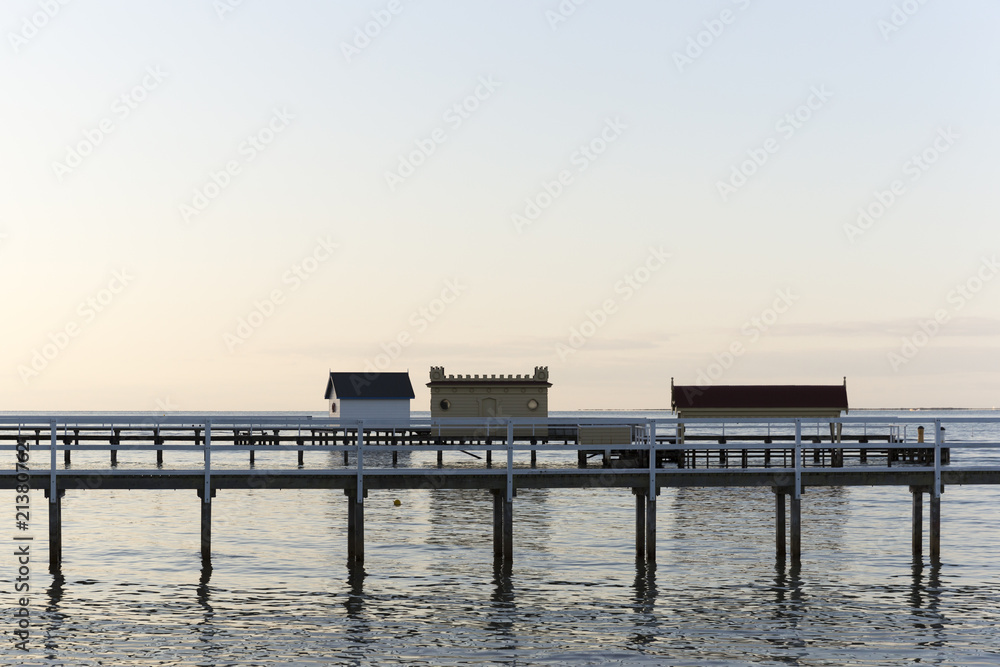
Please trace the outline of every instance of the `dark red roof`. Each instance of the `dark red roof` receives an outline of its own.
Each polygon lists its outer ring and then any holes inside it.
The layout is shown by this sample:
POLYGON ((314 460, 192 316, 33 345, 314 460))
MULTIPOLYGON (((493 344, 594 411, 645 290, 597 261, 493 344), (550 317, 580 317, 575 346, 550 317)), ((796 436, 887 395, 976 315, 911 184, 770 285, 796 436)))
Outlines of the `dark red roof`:
POLYGON ((824 408, 833 408, 848 409, 848 402, 846 385, 745 385, 683 386, 677 385, 672 387, 671 403, 674 410, 681 409, 772 409, 793 408, 797 409, 824 408))

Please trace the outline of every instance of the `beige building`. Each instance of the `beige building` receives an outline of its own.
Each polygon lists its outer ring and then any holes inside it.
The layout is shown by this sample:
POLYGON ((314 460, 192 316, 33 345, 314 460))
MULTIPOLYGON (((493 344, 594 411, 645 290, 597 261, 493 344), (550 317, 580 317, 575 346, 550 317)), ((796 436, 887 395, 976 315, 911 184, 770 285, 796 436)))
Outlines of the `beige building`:
MULTIPOLYGON (((484 427, 488 421, 512 418, 545 419, 548 415, 548 390, 551 385, 547 367, 535 367, 533 375, 445 375, 444 367, 431 367, 429 387, 431 398, 430 410, 432 419, 442 419, 455 418, 484 420, 484 427)), ((494 426, 490 423, 488 429, 473 429, 473 435, 506 435, 506 426, 498 423, 494 426)), ((548 431, 543 427, 533 429, 517 429, 517 435, 537 435, 545 437, 548 431)))

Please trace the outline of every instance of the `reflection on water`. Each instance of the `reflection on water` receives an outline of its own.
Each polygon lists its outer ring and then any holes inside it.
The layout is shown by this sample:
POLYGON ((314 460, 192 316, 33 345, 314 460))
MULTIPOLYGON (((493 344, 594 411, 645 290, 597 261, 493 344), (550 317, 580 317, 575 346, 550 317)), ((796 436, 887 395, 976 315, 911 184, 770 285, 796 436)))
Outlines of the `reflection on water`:
POLYGON ((654 606, 657 596, 656 573, 656 563, 647 564, 644 560, 637 558, 635 562, 635 578, 633 584, 634 595, 632 608, 633 616, 632 622, 633 630, 629 638, 630 643, 637 646, 643 646, 654 643, 658 637, 657 629, 659 625, 658 618, 654 611, 654 606))
POLYGON ((515 604, 514 585, 512 577, 512 564, 495 557, 493 565, 493 591, 490 598, 491 602, 488 621, 486 627, 494 637, 494 643, 506 650, 516 649, 517 634, 515 630, 515 621, 517 609, 515 604))
MULTIPOLYGON (((912 583, 909 599, 914 619, 914 628, 929 628, 939 632, 945 628, 946 618, 938 611, 941 604, 941 596, 940 565, 933 565, 926 567, 922 564, 914 564, 912 570, 912 583)), ((944 633, 935 633, 941 641, 944 633)))
POLYGON ((48 600, 46 610, 49 622, 49 631, 44 644, 47 651, 55 651, 58 647, 55 639, 62 634, 62 629, 67 619, 61 608, 61 603, 64 595, 65 577, 58 572, 52 576, 52 580, 46 591, 48 600))

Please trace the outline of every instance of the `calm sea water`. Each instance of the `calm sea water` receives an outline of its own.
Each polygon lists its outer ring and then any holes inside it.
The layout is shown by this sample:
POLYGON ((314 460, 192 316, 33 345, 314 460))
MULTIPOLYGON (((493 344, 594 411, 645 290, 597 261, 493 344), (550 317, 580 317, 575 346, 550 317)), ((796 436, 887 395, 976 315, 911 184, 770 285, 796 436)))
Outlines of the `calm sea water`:
MULTIPOLYGON (((803 562, 799 570, 774 562, 773 497, 769 490, 664 489, 658 503, 658 565, 650 570, 634 562, 633 499, 628 489, 523 490, 515 500, 515 558, 510 573, 494 568, 491 541, 492 506, 488 493, 455 491, 372 492, 366 502, 366 560, 364 572, 351 572, 346 565, 346 497, 331 491, 221 491, 214 500, 213 571, 200 567, 198 498, 190 491, 68 491, 64 500, 64 566, 59 579, 47 574, 45 501, 41 493, 32 493, 36 560, 31 573, 31 651, 13 649, 13 547, 0 562, 4 593, 0 663, 34 665, 596 664, 715 665, 1000 665, 1000 489, 948 487, 943 500, 942 567, 913 566, 910 554, 910 493, 902 487, 808 489, 803 501, 803 562)), ((294 456, 260 453, 257 467, 294 467, 294 456)), ((956 429, 948 436, 1000 441, 1000 431, 956 429)), ((955 463, 999 461, 995 453, 962 455, 955 463)), ((120 457, 122 467, 149 463, 147 453, 120 457)), ((11 519, 6 540, 13 538, 13 493, 1 493, 11 519)), ((434 466, 433 454, 414 454, 408 465, 434 466)), ((337 455, 312 454, 312 464, 336 464, 337 455)), ((73 467, 89 467, 85 456, 76 457, 73 467)), ((168 466, 179 464, 176 454, 166 453, 168 466)), ((943 416, 999 415, 947 412, 943 416)))

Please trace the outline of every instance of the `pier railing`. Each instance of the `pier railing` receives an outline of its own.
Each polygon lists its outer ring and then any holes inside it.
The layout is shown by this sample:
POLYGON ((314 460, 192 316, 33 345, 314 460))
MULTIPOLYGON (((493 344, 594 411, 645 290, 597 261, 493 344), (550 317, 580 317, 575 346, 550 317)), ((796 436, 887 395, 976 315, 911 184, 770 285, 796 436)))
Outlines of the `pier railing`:
POLYGON ((349 560, 363 561, 363 503, 369 489, 479 488, 494 494, 496 554, 510 557, 512 504, 518 488, 629 487, 636 496, 637 552, 655 559, 655 501, 660 488, 687 486, 768 486, 775 491, 777 551, 783 557, 785 498, 791 503, 791 559, 799 560, 800 506, 803 490, 810 486, 907 485, 914 496, 914 525, 924 493, 931 497, 931 556, 938 557, 940 497, 946 484, 1000 484, 1000 418, 952 417, 864 417, 776 419, 669 418, 429 419, 352 421, 291 416, 177 415, 0 415, 0 453, 9 463, 0 473, 0 487, 11 488, 24 483, 44 490, 50 505, 50 564, 61 560, 61 498, 67 490, 105 488, 195 489, 202 500, 202 555, 210 553, 211 499, 220 488, 323 488, 343 490, 349 501, 349 560), (94 452, 109 454, 109 464, 95 463, 94 452), (137 460, 136 453, 155 452, 155 467, 150 459, 137 460), (260 468, 254 458, 266 452, 268 466, 260 468), (435 452, 436 460, 413 458, 413 454, 435 452))

